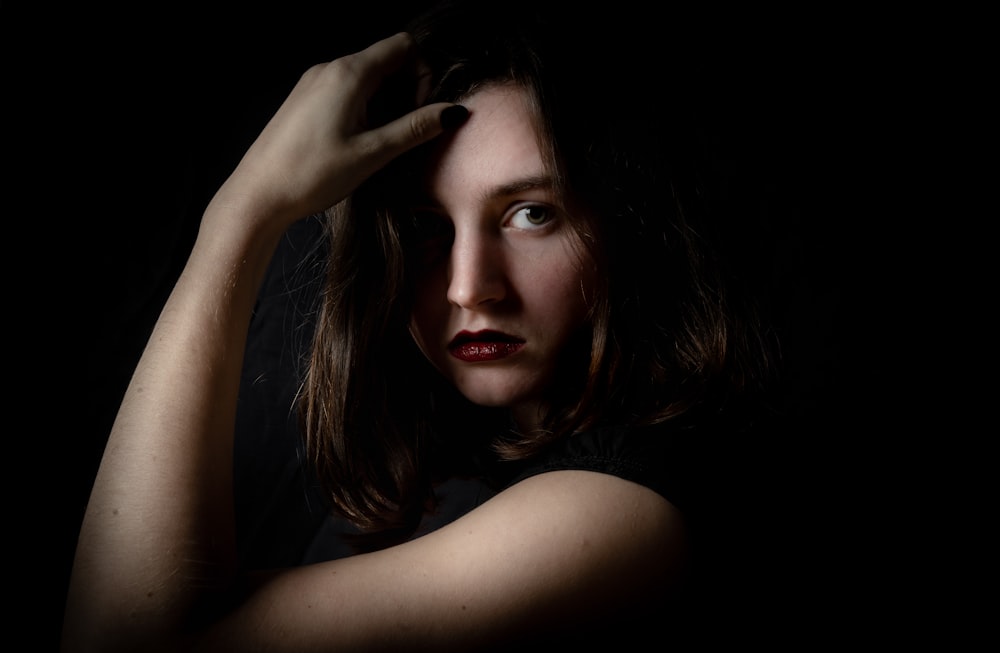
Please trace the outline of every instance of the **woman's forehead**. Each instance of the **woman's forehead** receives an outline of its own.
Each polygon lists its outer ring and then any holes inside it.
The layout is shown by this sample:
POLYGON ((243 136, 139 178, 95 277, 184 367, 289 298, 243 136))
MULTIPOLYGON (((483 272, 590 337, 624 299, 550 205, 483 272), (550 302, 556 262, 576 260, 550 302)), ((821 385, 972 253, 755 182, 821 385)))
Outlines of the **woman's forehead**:
POLYGON ((462 103, 469 109, 469 118, 458 130, 435 144, 423 177, 423 190, 427 195, 440 201, 444 198, 469 199, 490 193, 489 189, 516 185, 523 179, 536 179, 548 175, 545 158, 539 146, 538 130, 527 91, 522 87, 510 84, 484 86, 465 98, 462 103))

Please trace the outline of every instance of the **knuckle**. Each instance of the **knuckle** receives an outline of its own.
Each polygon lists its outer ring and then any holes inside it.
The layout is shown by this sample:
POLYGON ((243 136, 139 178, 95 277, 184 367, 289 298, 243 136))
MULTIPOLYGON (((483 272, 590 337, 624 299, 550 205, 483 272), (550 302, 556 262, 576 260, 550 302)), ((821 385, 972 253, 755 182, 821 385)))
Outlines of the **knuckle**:
POLYGON ((355 55, 349 55, 334 60, 327 65, 327 74, 335 79, 341 79, 358 75, 358 64, 355 55))
POLYGON ((355 143, 357 147, 357 153, 363 158, 370 158, 376 155, 379 150, 383 147, 382 139, 376 134, 369 132, 361 135, 356 139, 355 143))
POLYGON ((357 136, 353 139, 353 143, 355 150, 355 155, 362 160, 368 160, 377 159, 387 146, 385 139, 375 132, 366 132, 357 136))
POLYGON ((432 119, 427 113, 418 111, 410 114, 409 121, 409 128, 410 134, 414 140, 422 140, 431 131, 432 125, 432 119))
POLYGON ((302 81, 307 82, 315 79, 323 74, 323 70, 326 64, 314 64, 305 70, 300 77, 302 81))
POLYGON ((308 68, 302 75, 302 80, 322 83, 324 80, 332 82, 338 82, 355 77, 359 76, 359 63, 356 59, 356 55, 348 55, 337 59, 323 63, 315 64, 308 68))

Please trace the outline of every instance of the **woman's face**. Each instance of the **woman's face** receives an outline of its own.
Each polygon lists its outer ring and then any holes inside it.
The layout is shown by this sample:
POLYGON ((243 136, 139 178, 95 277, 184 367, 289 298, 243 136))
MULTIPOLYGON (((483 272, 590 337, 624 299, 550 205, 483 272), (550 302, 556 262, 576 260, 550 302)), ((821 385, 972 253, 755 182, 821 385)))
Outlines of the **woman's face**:
POLYGON ((421 262, 410 333, 427 358, 471 401, 484 406, 511 407, 521 428, 535 427, 561 352, 586 319, 594 266, 583 263, 579 241, 566 216, 563 199, 557 196, 539 149, 524 90, 513 85, 484 87, 462 103, 471 111, 466 123, 436 148, 415 214, 421 262))

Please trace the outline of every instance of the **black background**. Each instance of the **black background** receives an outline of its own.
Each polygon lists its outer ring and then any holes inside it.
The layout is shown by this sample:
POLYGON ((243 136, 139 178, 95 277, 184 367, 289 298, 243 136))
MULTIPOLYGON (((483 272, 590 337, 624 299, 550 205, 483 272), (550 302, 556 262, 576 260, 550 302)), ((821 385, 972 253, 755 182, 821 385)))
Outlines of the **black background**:
MULTIPOLYGON (((35 226, 52 225, 56 247, 47 247, 47 279, 34 299, 52 315, 54 305, 71 304, 64 319, 47 320, 45 350, 55 354, 44 367, 40 414, 50 448, 40 454, 38 441, 29 446, 27 472, 45 476, 31 487, 29 552, 44 551, 46 582, 29 611, 46 615, 42 650, 55 645, 75 538, 88 493, 116 408, 153 322, 185 258, 205 204, 306 67, 358 49, 395 30, 418 3, 374 2, 361 6, 271 3, 248 6, 168 4, 156 9, 97 8, 31 19, 24 52, 7 43, 10 86, 8 134, 26 147, 16 179, 30 180, 18 194, 35 226)), ((879 437, 889 422, 897 371, 889 350, 894 274, 884 258, 899 219, 889 202, 872 192, 896 143, 886 100, 893 93, 892 59, 882 55, 880 26, 848 16, 725 14, 710 11, 667 14, 662 20, 686 21, 684 43, 673 42, 665 51, 684 54, 705 73, 706 124, 714 130, 719 163, 745 200, 767 253, 751 273, 768 282, 777 325, 785 344, 787 404, 792 420, 770 445, 784 475, 770 480, 768 524, 776 527, 788 568, 774 572, 797 604, 809 606, 882 555, 869 472, 883 462, 886 446, 879 437)), ((883 581, 876 578, 872 590, 839 618, 842 628, 868 619, 872 594, 880 595, 883 581)), ((607 38, 656 38, 660 31, 646 16, 633 33, 607 34, 607 38)), ((7 5, 4 30, 13 35, 20 26, 7 5)))

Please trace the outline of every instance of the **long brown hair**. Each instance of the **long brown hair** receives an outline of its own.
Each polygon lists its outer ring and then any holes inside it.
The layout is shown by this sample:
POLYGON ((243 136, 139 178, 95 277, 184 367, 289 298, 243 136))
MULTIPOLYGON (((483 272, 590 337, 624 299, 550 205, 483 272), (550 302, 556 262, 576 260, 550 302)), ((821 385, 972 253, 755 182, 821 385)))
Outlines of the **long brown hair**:
POLYGON ((398 539, 412 532, 433 496, 433 481, 486 451, 506 460, 526 459, 556 440, 602 424, 648 424, 720 411, 754 388, 765 375, 768 351, 752 307, 728 289, 725 263, 714 253, 712 228, 700 197, 697 146, 678 125, 684 116, 655 104, 638 109, 619 101, 612 83, 595 86, 594 75, 621 74, 610 62, 580 46, 586 38, 568 44, 541 3, 509 4, 486 17, 478 3, 449 2, 423 14, 409 26, 435 79, 430 101, 458 101, 488 83, 515 83, 525 88, 532 99, 540 145, 562 195, 577 208, 573 225, 596 268, 598 283, 585 340, 570 350, 542 429, 528 434, 513 431, 498 411, 478 408, 463 399, 424 359, 407 332, 412 291, 408 284, 406 185, 422 155, 418 148, 374 176, 350 198, 328 212, 326 225, 330 252, 317 318, 315 338, 300 398, 308 453, 335 509, 365 531, 398 539))

